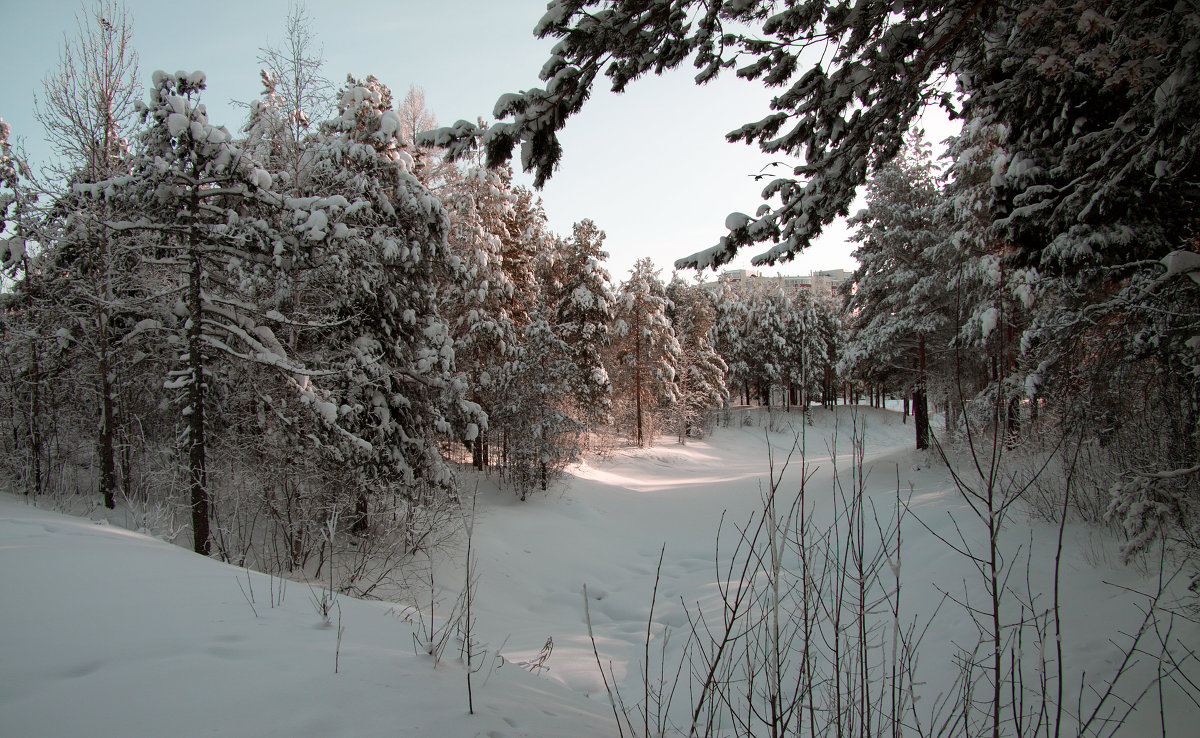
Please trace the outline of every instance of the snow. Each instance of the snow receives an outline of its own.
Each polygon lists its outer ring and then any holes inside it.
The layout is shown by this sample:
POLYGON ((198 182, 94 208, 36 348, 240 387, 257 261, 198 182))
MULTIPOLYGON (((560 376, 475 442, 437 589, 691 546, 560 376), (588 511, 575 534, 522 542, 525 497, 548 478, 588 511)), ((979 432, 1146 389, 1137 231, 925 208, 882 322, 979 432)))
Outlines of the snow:
POLYGON ((401 121, 399 116, 395 111, 389 110, 380 115, 380 133, 386 138, 395 137, 401 126, 401 121))
POLYGON ((750 218, 746 214, 739 212, 735 212, 729 214, 726 218, 725 223, 725 227, 731 231, 737 230, 745 227, 750 222, 750 218))
MULTIPOLYGON (((140 735, 229 735, 596 736, 617 734, 584 619, 584 589, 597 648, 630 702, 641 698, 640 669, 658 555, 665 550, 652 627, 654 653, 668 631, 668 657, 676 655, 689 627, 683 606, 714 608, 714 569, 731 551, 713 551, 718 524, 742 524, 759 509, 771 452, 779 470, 800 428, 805 428, 809 463, 793 458, 780 488, 791 495, 804 472, 814 496, 814 519, 828 519, 835 476, 831 448, 843 483, 849 485, 851 409, 835 412, 813 408, 811 425, 802 426, 799 414, 735 408, 730 425, 683 447, 665 439, 648 449, 622 448, 568 467, 569 484, 523 503, 491 477, 468 477, 467 490, 479 483, 473 543, 479 583, 474 605, 478 641, 487 647, 483 670, 474 677, 475 716, 466 714, 466 677, 456 649, 438 665, 416 650, 419 592, 395 593, 396 605, 339 597, 340 625, 325 626, 313 605, 319 591, 207 560, 177 547, 103 523, 60 516, 0 493, 0 610, 0 725, 5 736, 140 735), (517 666, 536 659, 550 637, 554 649, 537 676, 517 666)), ((902 572, 906 613, 927 617, 941 600, 939 588, 977 596, 982 585, 971 561, 948 550, 945 539, 980 546, 981 529, 942 465, 911 449, 913 428, 891 410, 858 408, 858 422, 867 422, 866 495, 882 517, 895 507, 897 486, 908 501, 902 572)), ((1121 657, 1122 633, 1135 630, 1156 572, 1116 562, 1116 541, 1092 527, 1068 525, 1061 580, 1069 696, 1078 692, 1081 673, 1097 688, 1121 657)), ((954 644, 973 644, 977 635, 970 618, 947 602, 927 633, 918 673, 923 701, 952 688, 954 644)), ((1015 577, 1046 593, 1058 528, 1014 513, 1002 538, 1009 550, 1033 551, 1032 566, 1015 577)), ((463 549, 449 547, 433 560, 438 586, 453 597, 461 586, 463 549)), ((1127 735, 1157 734, 1158 694, 1130 719, 1127 735)), ((1168 692, 1167 719, 1185 719, 1192 709, 1168 692)), ((1200 627, 1176 620, 1183 643, 1197 643, 1200 627)), ((1135 673, 1123 693, 1141 689, 1135 673)))
POLYGON ((173 735, 336 736, 398 735, 427 736, 601 736, 612 720, 603 707, 509 665, 494 669, 485 687, 483 671, 475 676, 476 716, 467 715, 465 669, 446 660, 436 668, 427 656, 414 656, 412 627, 393 606, 339 597, 332 626, 325 626, 314 608, 311 589, 200 558, 180 548, 135 533, 26 506, 16 497, 0 494, 0 580, 14 594, 0 601, 0 653, 0 732, 11 738, 98 735, 145 736, 173 735), (344 629, 338 654, 337 624, 344 629))
POLYGON ((981 332, 982 337, 986 339, 995 329, 998 323, 999 313, 995 307, 989 307, 980 315, 981 332))
POLYGON ((1160 261, 1167 269, 1167 276, 1173 276, 1179 274, 1186 274, 1196 282, 1200 284, 1200 254, 1184 250, 1175 250, 1160 261))
POLYGON ((188 116, 178 113, 170 113, 167 119, 167 126, 169 134, 173 137, 181 136, 184 131, 188 130, 190 122, 188 116))
POLYGON ((264 190, 269 190, 272 185, 272 176, 265 170, 256 168, 252 173, 251 178, 252 185, 264 190))
POLYGON ((301 231, 305 231, 305 238, 309 240, 318 241, 324 239, 327 233, 328 221, 328 214, 323 210, 312 210, 305 222, 300 228, 301 231))

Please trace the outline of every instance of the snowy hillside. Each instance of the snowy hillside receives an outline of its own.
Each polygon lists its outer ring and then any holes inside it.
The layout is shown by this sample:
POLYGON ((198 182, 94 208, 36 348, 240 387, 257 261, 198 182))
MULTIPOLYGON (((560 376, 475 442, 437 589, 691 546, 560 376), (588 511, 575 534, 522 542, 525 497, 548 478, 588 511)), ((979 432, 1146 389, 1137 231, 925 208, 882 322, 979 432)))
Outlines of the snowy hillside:
MULTIPOLYGON (((650 652, 652 682, 664 662, 669 682, 696 612, 719 613, 718 583, 735 552, 729 532, 761 511, 770 448, 778 476, 795 440, 790 424, 800 415, 754 413, 702 442, 617 452, 570 468, 569 486, 523 503, 486 480, 481 484, 472 547, 477 561, 476 632, 484 666, 474 677, 476 716, 467 715, 466 675, 453 642, 440 666, 413 651, 420 620, 405 606, 340 597, 332 626, 323 625, 315 607, 320 590, 236 569, 119 528, 39 510, 12 496, 0 497, 0 710, 0 734, 7 736, 135 735, 269 735, 576 736, 617 734, 585 619, 584 585, 598 654, 615 679, 626 707, 636 718, 643 695, 642 662, 650 652), (537 677, 516 664, 536 658, 550 638, 554 644, 537 677), (647 645, 647 626, 660 551, 664 556, 647 645), (724 515, 722 547, 713 543, 724 515)), ((910 451, 911 428, 889 411, 839 408, 837 414, 816 410, 804 436, 808 465, 794 452, 778 490, 790 500, 804 468, 812 524, 832 524, 835 457, 843 486, 850 487, 852 422, 867 423, 865 500, 882 520, 894 513, 898 487, 910 510, 902 525, 903 558, 886 563, 885 576, 902 578, 901 621, 924 624, 940 608, 923 638, 915 675, 918 711, 931 709, 955 689, 956 654, 980 640, 970 617, 943 592, 981 606, 979 576, 970 560, 950 549, 953 541, 979 551, 981 531, 944 467, 910 451)), ((1115 541, 1081 525, 1066 528, 1061 583, 1065 693, 1074 706, 1083 683, 1085 704, 1106 687, 1140 623, 1159 571, 1151 566, 1118 564, 1115 541)), ((1050 603, 1057 526, 1030 520, 1016 511, 1002 537, 1012 570, 1006 608, 1030 593, 1039 609, 1050 603)), ((443 609, 461 585, 465 547, 444 550, 435 570, 434 598, 443 609)), ((1159 733, 1159 692, 1152 688, 1121 734, 1159 733)), ((1155 675, 1156 663, 1144 657, 1117 687, 1122 696, 1137 695, 1155 675)), ((1163 703, 1168 725, 1186 725, 1197 713, 1184 697, 1167 689, 1163 703)), ((667 712, 674 726, 687 732, 689 689, 682 685, 667 712)), ((1056 660, 1040 645, 1016 650, 1029 674, 1037 657, 1056 660)), ((1195 644, 1200 633, 1195 624, 1176 619, 1174 637, 1195 644)), ((1159 645, 1147 637, 1140 648, 1152 654, 1159 645)))
POLYGON ((0 580, 6 592, 0 605, 0 734, 9 738, 61 736, 373 736, 524 736, 607 735, 611 717, 602 706, 511 666, 503 667, 476 693, 476 715, 468 716, 465 671, 454 662, 435 667, 427 656, 414 656, 412 626, 397 616, 392 605, 340 597, 332 628, 322 624, 307 587, 286 583, 279 605, 281 581, 204 559, 183 549, 113 527, 31 508, 13 496, 0 495, 0 580), (344 630, 338 656, 338 621, 344 630))

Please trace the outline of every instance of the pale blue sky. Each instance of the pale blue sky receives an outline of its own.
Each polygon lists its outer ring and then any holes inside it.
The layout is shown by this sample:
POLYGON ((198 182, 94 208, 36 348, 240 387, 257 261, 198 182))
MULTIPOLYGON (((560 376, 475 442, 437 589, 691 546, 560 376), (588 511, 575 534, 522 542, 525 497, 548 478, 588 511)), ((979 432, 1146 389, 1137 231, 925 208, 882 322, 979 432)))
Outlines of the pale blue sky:
MULTIPOLYGON (((638 257, 651 256, 668 277, 672 261, 712 245, 723 232, 726 215, 733 211, 755 212, 761 187, 750 179, 769 160, 752 148, 725 143, 723 134, 765 114, 769 95, 755 85, 728 78, 700 89, 691 83, 691 68, 664 77, 640 80, 619 96, 600 90, 561 135, 565 152, 560 170, 541 193, 554 231, 567 235, 573 222, 589 216, 608 233, 609 269, 620 280, 638 257)), ((337 84, 349 73, 362 77, 373 73, 402 97, 411 83, 424 87, 428 106, 443 125, 490 116, 495 100, 503 93, 540 85, 537 75, 553 43, 534 38, 530 30, 544 13, 545 0, 461 0, 452 3, 423 0, 310 0, 305 4, 326 57, 325 75, 337 84)), ((281 39, 287 0, 211 0, 193 3, 128 0, 143 82, 156 69, 205 71, 209 85, 204 97, 212 121, 236 129, 244 114, 227 101, 252 99, 259 93, 257 49, 281 39)), ((40 125, 32 118, 33 98, 47 72, 55 66, 65 33, 74 35, 78 0, 0 0, 5 38, 0 43, 0 114, 23 140, 35 169, 49 156, 40 125)), ((835 228, 803 256, 778 270, 791 274, 807 274, 810 270, 854 266, 844 229, 835 228)), ((748 252, 732 266, 748 266, 748 252)))

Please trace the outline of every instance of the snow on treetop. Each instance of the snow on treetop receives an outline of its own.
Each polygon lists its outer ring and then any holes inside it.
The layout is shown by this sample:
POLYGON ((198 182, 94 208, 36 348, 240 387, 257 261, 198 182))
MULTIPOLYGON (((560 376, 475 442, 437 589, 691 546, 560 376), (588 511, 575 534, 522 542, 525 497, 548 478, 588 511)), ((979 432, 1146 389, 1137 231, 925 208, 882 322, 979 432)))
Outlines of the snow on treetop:
POLYGON ((167 116, 167 127, 169 134, 173 137, 181 136, 188 128, 189 120, 186 115, 172 112, 167 116))
POLYGON ((750 221, 750 217, 744 213, 738 212, 733 212, 728 215, 725 221, 725 225, 727 229, 732 231, 746 227, 750 221))
POLYGON ((385 137, 394 137, 400 129, 401 125, 401 121, 399 116, 394 110, 389 110, 380 115, 380 133, 385 137))

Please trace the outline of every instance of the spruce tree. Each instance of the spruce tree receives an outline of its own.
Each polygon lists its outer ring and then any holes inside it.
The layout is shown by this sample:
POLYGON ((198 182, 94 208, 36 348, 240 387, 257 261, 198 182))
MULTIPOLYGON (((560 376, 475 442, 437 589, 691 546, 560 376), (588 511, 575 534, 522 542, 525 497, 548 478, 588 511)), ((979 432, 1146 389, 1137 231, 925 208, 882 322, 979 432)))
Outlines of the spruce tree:
POLYGON ((471 442, 487 422, 478 405, 465 399, 466 388, 457 375, 452 329, 438 309, 438 289, 448 281, 466 279, 463 262, 451 258, 447 242, 449 219, 439 200, 411 173, 412 161, 400 140, 401 122, 392 105, 390 90, 375 78, 349 79, 338 95, 338 116, 322 125, 319 134, 306 143, 298 185, 303 196, 287 201, 293 236, 304 248, 300 255, 314 271, 307 281, 319 290, 325 325, 318 333, 321 347, 307 363, 331 370, 310 378, 300 396, 319 412, 326 432, 320 441, 326 452, 343 461, 357 492, 353 520, 356 530, 368 529, 371 497, 390 491, 403 497, 410 512, 456 494, 453 477, 438 447, 439 438, 471 442))
POLYGON ((678 369, 680 362, 680 347, 667 314, 670 304, 659 276, 660 272, 647 257, 637 261, 628 280, 621 285, 617 298, 615 338, 612 349, 613 361, 611 371, 618 396, 632 404, 630 415, 631 437, 638 446, 652 445, 660 409, 669 409, 679 402, 678 369))
POLYGON ((574 224, 571 237, 560 241, 556 248, 544 250, 538 266, 539 278, 549 309, 549 319, 555 334, 566 346, 573 369, 570 375, 569 412, 574 419, 587 427, 611 423, 613 413, 612 384, 604 363, 604 353, 612 339, 615 299, 609 274, 603 265, 608 255, 603 249, 605 234, 589 218, 574 224))
POLYGON ((728 401, 728 391, 725 384, 725 377, 728 367, 709 341, 709 335, 715 323, 716 315, 711 296, 703 287, 685 282, 679 274, 675 273, 665 289, 671 305, 668 314, 680 348, 677 382, 679 390, 679 399, 673 414, 679 443, 683 444, 689 436, 701 435, 710 412, 724 406, 728 401))
POLYGON ((917 449, 929 448, 928 397, 931 366, 948 341, 949 320, 943 263, 935 257, 936 250, 946 242, 935 215, 939 194, 926 148, 916 140, 905 156, 878 170, 868 186, 867 207, 849 220, 856 229, 853 238, 861 244, 853 253, 860 264, 854 275, 856 290, 848 303, 855 316, 843 365, 847 373, 889 366, 912 396, 917 449))

